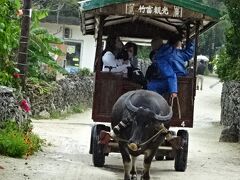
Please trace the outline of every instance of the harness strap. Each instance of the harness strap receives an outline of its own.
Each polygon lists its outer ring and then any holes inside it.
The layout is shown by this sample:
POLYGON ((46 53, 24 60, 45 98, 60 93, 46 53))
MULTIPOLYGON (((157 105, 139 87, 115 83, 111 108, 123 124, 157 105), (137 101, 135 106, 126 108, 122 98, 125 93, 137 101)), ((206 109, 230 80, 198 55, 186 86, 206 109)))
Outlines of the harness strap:
MULTIPOLYGON (((164 124, 161 124, 159 127, 159 128, 158 132, 146 141, 140 144, 139 145, 140 148, 145 145, 149 143, 156 138, 161 134, 165 134, 169 133, 168 129, 166 128, 165 128, 164 124)), ((114 137, 115 140, 121 142, 129 143, 129 140, 123 139, 118 137, 114 137)))
POLYGON ((179 99, 178 97, 174 97, 172 98, 171 99, 171 103, 170 107, 173 108, 174 100, 175 98, 177 101, 177 105, 179 118, 180 120, 182 116, 181 115, 181 108, 180 104, 179 99))

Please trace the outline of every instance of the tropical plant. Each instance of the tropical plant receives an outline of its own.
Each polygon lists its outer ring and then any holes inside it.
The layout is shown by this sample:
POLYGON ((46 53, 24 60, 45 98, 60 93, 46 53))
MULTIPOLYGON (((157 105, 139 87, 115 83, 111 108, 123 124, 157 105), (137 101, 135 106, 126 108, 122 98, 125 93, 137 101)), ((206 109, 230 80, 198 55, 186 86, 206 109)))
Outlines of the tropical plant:
POLYGON ((15 122, 8 121, 10 122, 5 122, 3 126, 0 129, 0 154, 12 157, 21 157, 31 155, 35 152, 39 151, 41 148, 42 143, 43 145, 43 140, 40 139, 36 134, 32 133, 32 129, 30 128, 29 127, 27 131, 23 131, 15 122))
POLYGON ((0 50, 0 68, 4 68, 4 65, 5 61, 9 60, 14 55, 14 51, 18 48, 19 35, 20 29, 20 23, 19 19, 16 14, 20 6, 20 4, 18 0, 11 0, 13 1, 5 0, 1 0, 0 5, 0 43, 1 41, 0 50))
MULTIPOLYGON (((19 46, 20 26, 20 17, 17 16, 17 13, 21 6, 20 0, 1 0, 0 5, 0 43, 0 85, 12 86, 13 87, 18 87, 19 77, 17 66, 17 51, 19 46)), ((66 72, 62 67, 57 64, 53 57, 56 55, 60 55, 62 54, 61 50, 54 46, 57 44, 61 44, 63 42, 54 36, 48 33, 46 29, 40 27, 40 21, 48 15, 47 10, 40 10, 34 9, 33 12, 32 21, 30 31, 28 59, 28 76, 35 77, 46 80, 51 79, 57 71, 64 73, 66 72), (51 68, 50 74, 46 73, 47 74, 42 73, 41 68, 44 64, 51 68)))
POLYGON ((225 47, 220 54, 219 58, 215 60, 215 63, 217 68, 217 72, 222 81, 226 81, 235 80, 240 81, 240 20, 239 22, 240 13, 239 8, 240 10, 240 2, 237 0, 225 0, 226 8, 227 6, 229 18, 232 25, 227 31, 226 34, 226 43, 225 47))
POLYGON ((42 79, 48 79, 46 74, 45 74, 41 71, 41 67, 45 64, 51 67, 51 73, 56 73, 56 71, 58 71, 62 73, 66 73, 66 71, 55 61, 54 56, 57 55, 62 55, 62 51, 58 48, 54 46, 57 44, 62 44, 62 41, 58 38, 51 34, 44 28, 40 27, 40 21, 48 15, 48 12, 45 10, 37 10, 33 12, 32 23, 30 33, 29 54, 29 72, 28 72, 30 77, 36 77, 42 79))
POLYGON ((15 53, 18 47, 19 36, 20 30, 20 21, 16 14, 20 6, 20 4, 18 0, 13 1, 5 0, 1 0, 0 5, 0 43, 1 41, 0 48, 0 85, 13 86, 17 85, 18 80, 14 78, 14 73, 17 73, 18 70, 15 68, 15 64, 13 61, 15 58, 15 53))

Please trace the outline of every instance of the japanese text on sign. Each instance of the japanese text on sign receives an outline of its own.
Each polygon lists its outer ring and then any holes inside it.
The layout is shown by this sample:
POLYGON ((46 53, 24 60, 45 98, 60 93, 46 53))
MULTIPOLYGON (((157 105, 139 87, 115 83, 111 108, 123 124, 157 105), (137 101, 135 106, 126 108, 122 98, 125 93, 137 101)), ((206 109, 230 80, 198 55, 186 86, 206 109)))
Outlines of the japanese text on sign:
POLYGON ((148 14, 154 14, 165 15, 169 15, 169 12, 168 7, 164 6, 165 7, 155 6, 150 6, 140 5, 138 9, 139 12, 145 14, 145 13, 148 14))
POLYGON ((182 7, 176 6, 158 5, 152 5, 140 4, 130 3, 126 5, 126 12, 129 14, 142 14, 157 15, 170 16, 178 18, 178 17, 182 17, 183 13, 183 11, 182 7))

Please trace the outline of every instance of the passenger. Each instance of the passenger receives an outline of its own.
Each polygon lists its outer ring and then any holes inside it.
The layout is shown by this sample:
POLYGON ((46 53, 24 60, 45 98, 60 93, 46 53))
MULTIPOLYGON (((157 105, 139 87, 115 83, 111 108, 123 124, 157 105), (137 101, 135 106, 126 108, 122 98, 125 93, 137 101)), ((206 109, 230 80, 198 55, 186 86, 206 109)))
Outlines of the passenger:
POLYGON ((152 39, 151 44, 152 51, 150 52, 149 56, 151 63, 151 64, 147 69, 145 76, 145 77, 147 81, 148 82, 149 82, 153 79, 157 78, 159 75, 159 74, 156 61, 156 54, 158 50, 159 50, 163 43, 163 41, 160 37, 156 37, 152 39))
POLYGON ((106 41, 106 47, 104 51, 103 52, 102 60, 103 64, 102 71, 109 72, 118 72, 127 73, 127 67, 131 66, 130 65, 130 63, 128 60, 124 60, 116 59, 116 55, 120 52, 123 46, 122 42, 120 41, 119 37, 115 36, 109 36, 106 41))
POLYGON ((149 82, 147 86, 148 90, 151 90, 157 92, 162 95, 166 93, 170 93, 172 97, 176 97, 177 95, 178 90, 177 85, 177 76, 186 76, 187 72, 185 66, 185 62, 189 60, 193 57, 194 49, 194 44, 192 41, 188 43, 185 49, 178 49, 177 46, 182 37, 180 35, 170 39, 167 44, 162 45, 158 51, 157 52, 156 57, 157 67, 159 71, 159 75, 157 78, 153 79, 149 82))
POLYGON ((149 82, 153 79, 157 78, 159 73, 158 72, 157 64, 155 59, 154 58, 156 54, 156 51, 152 50, 149 56, 150 60, 151 60, 151 64, 147 69, 145 77, 147 81, 148 82, 149 82))
POLYGON ((137 55, 138 49, 136 44, 132 42, 128 42, 124 45, 126 46, 124 47, 128 53, 129 60, 132 67, 134 68, 138 68, 138 62, 137 55))
POLYGON ((151 44, 152 51, 156 51, 162 46, 163 42, 163 41, 161 37, 156 37, 152 39, 151 44))

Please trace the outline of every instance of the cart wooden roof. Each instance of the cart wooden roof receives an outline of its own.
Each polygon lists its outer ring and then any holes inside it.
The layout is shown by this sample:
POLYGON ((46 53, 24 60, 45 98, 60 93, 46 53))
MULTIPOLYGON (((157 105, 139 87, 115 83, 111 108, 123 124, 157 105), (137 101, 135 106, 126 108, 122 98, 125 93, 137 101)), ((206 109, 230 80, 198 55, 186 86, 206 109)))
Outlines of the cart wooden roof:
POLYGON ((86 34, 92 35, 96 34, 99 26, 99 20, 100 16, 104 18, 104 22, 103 35, 113 34, 113 32, 122 37, 129 37, 149 39, 158 36, 162 37, 164 39, 168 39, 170 36, 179 32, 179 30, 186 29, 188 25, 191 34, 194 34, 194 29, 196 22, 200 22, 200 32, 203 32, 218 22, 223 14, 220 10, 213 8, 192 0, 120 0, 92 0, 79 4, 81 4, 81 27, 83 34, 88 35, 86 34))

